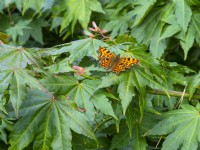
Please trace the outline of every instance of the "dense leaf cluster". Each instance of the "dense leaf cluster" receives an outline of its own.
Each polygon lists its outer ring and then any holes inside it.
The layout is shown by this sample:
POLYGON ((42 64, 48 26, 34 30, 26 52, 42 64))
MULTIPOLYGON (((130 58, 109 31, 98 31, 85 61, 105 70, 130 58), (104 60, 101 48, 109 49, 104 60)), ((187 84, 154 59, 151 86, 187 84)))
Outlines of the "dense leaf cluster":
POLYGON ((0 33, 0 149, 64 149, 68 150, 73 149, 132 149, 136 150, 155 149, 175 149, 194 150, 200 148, 200 120, 199 87, 200 83, 199 62, 200 51, 199 47, 200 41, 200 15, 199 10, 200 2, 196 0, 129 0, 125 1, 115 0, 100 1, 96 0, 31 0, 1 0, 0 5, 0 30, 6 33, 0 33), (137 59, 141 62, 118 75, 102 68, 99 63, 98 50, 100 46, 105 48, 123 57, 132 57, 137 59), (88 23, 92 28, 89 34, 88 23), (51 47, 49 48, 33 48, 35 47, 51 47), (12 38, 7 42, 8 35, 12 38))

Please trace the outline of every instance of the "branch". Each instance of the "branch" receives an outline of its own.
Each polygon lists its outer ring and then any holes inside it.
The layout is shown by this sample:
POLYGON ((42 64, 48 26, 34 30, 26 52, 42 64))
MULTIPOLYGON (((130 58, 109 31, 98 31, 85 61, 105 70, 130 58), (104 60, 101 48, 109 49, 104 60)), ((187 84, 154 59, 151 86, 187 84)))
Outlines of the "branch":
MULTIPOLYGON (((189 93, 184 93, 184 96, 183 93, 184 92, 172 91, 167 91, 170 96, 179 97, 181 97, 183 94, 184 99, 185 98, 188 98, 190 96, 189 93)), ((161 90, 156 89, 154 90, 147 90, 146 92, 151 94, 162 95, 166 95, 166 92, 161 90)), ((193 94, 192 98, 200 99, 200 95, 197 94, 193 94)))
POLYGON ((12 18, 12 14, 11 14, 9 6, 7 6, 7 10, 10 22, 11 25, 14 25, 14 22, 12 18))

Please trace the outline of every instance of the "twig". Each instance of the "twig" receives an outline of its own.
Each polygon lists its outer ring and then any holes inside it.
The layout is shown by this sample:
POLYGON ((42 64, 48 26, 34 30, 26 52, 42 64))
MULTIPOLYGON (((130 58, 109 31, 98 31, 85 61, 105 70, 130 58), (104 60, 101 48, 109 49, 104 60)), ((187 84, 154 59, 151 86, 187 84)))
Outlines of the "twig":
POLYGON ((155 148, 157 149, 159 144, 160 144, 162 137, 162 135, 159 139, 159 141, 157 143, 155 148))
POLYGON ((180 105, 182 102, 186 91, 187 85, 186 85, 183 92, 182 93, 181 97, 177 104, 175 105, 174 109, 180 108, 180 105))
POLYGON ((88 76, 89 75, 83 74, 81 76, 85 77, 85 78, 93 80, 97 80, 97 78, 88 76))
MULTIPOLYGON (((168 90, 170 91, 167 91, 169 95, 175 97, 179 97, 188 98, 190 96, 189 93, 183 92, 174 91, 168 90)), ((159 95, 166 95, 166 91, 156 89, 154 90, 146 90, 147 93, 159 95)), ((200 99, 200 95, 198 94, 193 94, 192 98, 200 99)))
POLYGON ((7 6, 7 10, 10 22, 11 25, 15 24, 14 23, 13 19, 12 18, 12 17, 9 6, 7 6))

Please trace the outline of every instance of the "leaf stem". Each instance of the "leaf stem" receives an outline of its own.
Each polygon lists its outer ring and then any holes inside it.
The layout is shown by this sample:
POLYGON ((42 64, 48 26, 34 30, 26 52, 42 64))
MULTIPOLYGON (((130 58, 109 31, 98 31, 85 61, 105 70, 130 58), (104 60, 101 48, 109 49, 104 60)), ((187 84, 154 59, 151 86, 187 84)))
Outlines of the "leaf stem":
MULTIPOLYGON (((170 96, 179 97, 184 96, 182 97, 187 98, 190 96, 188 92, 187 94, 186 91, 183 96, 183 93, 183 92, 174 91, 168 90, 170 91, 167 91, 170 96)), ((166 95, 166 91, 155 89, 153 90, 146 90, 147 93, 159 95, 166 95)), ((200 95, 198 94, 193 94, 192 98, 200 99, 200 95)))
POLYGON ((94 134, 97 130, 97 129, 108 121, 112 119, 112 117, 110 117, 106 119, 96 126, 95 130, 94 128, 94 134))
POLYGON ((89 75, 83 74, 81 76, 85 77, 85 78, 93 80, 97 80, 97 78, 88 76, 89 75))
POLYGON ((7 10, 10 22, 11 25, 14 25, 14 21, 13 21, 12 17, 9 6, 7 6, 7 10))

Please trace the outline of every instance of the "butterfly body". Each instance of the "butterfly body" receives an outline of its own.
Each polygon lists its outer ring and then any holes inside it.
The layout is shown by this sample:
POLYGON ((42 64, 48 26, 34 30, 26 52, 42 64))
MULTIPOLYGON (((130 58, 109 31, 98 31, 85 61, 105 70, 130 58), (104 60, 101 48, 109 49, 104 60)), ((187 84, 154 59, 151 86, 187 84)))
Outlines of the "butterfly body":
POLYGON ((118 55, 116 56, 115 54, 108 50, 104 47, 100 47, 99 50, 100 54, 99 57, 100 61, 100 65, 106 69, 111 69, 111 71, 117 73, 118 75, 121 71, 125 71, 126 68, 130 68, 133 65, 138 63, 140 61, 134 58, 125 58, 127 57, 120 58, 120 55, 118 55))

